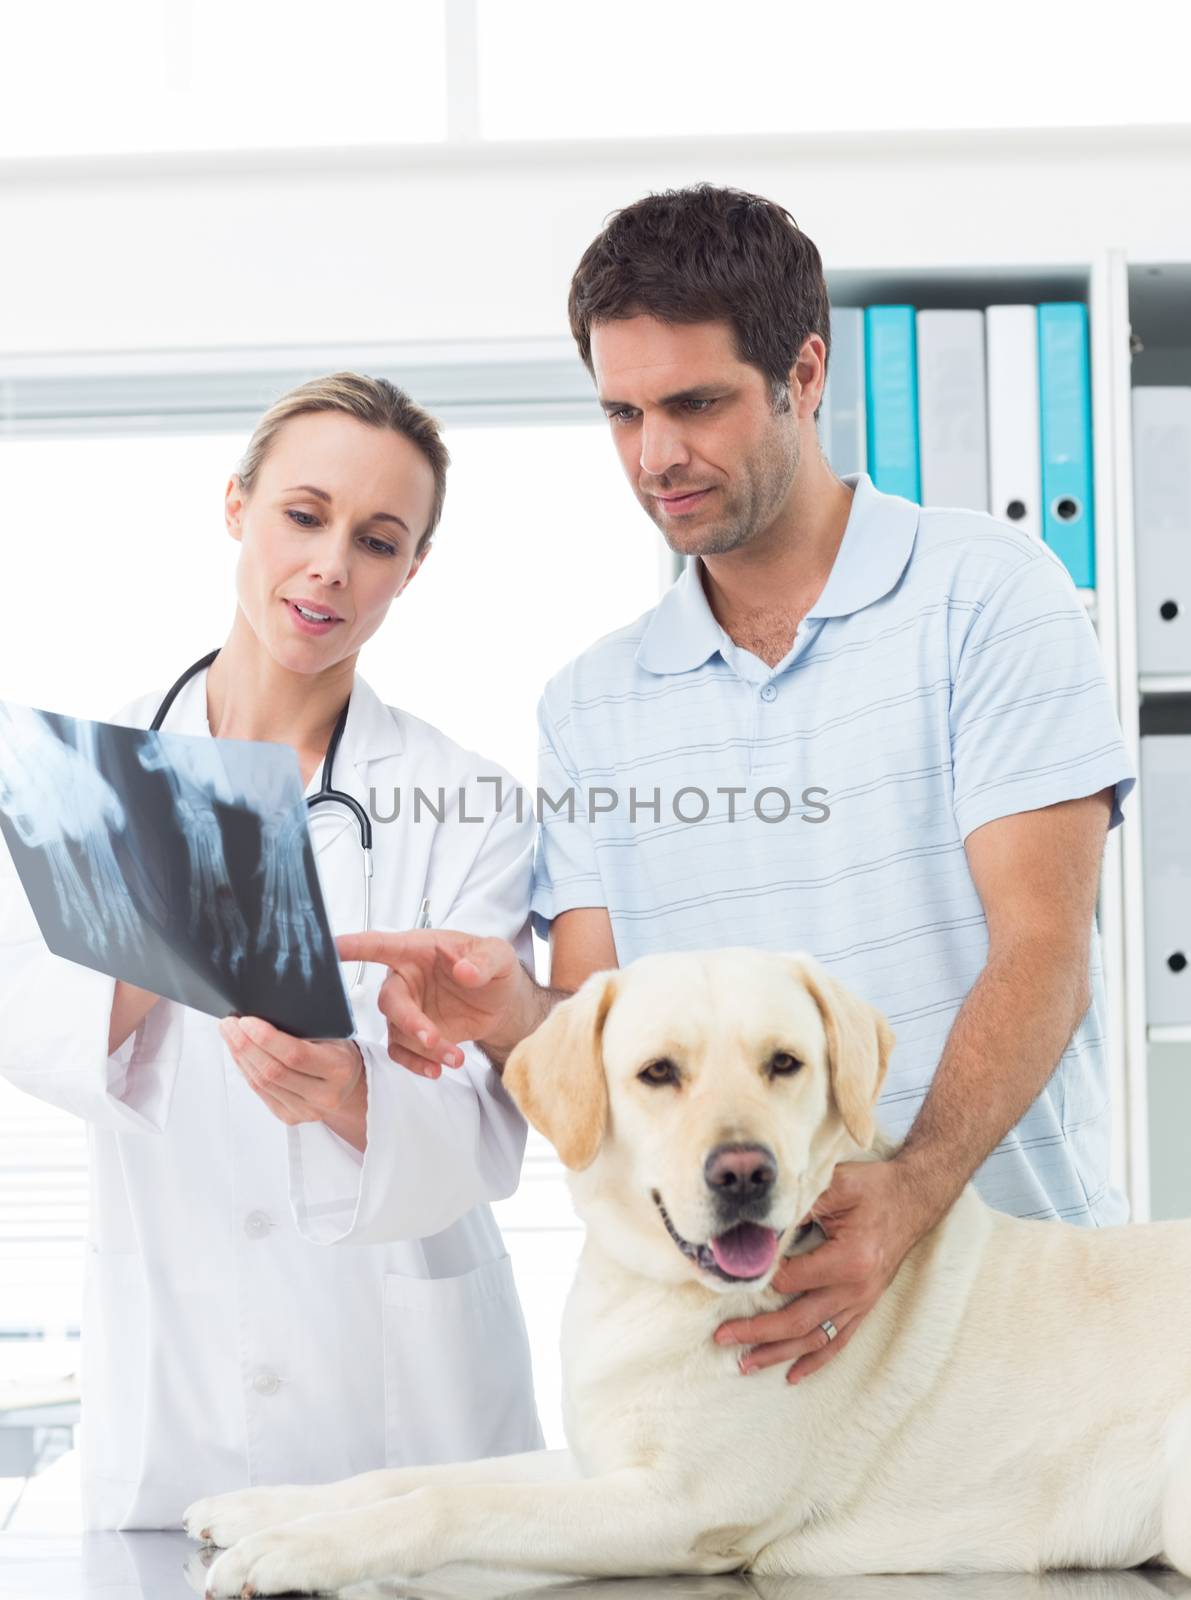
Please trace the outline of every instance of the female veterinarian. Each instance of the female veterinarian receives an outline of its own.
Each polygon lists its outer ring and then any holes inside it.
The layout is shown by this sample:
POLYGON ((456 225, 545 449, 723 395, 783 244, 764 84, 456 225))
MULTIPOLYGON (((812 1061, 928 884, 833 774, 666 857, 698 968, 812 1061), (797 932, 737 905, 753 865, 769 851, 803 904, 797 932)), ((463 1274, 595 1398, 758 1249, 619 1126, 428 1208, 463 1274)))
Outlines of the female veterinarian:
MULTIPOLYGON (((195 1497, 258 1483, 333 1480, 385 1465, 455 1460, 539 1448, 527 1338, 508 1259, 487 1201, 510 1194, 518 1180, 525 1127, 495 1074, 476 1052, 438 1084, 392 1065, 376 1000, 384 968, 369 967, 353 990, 356 1040, 302 1042, 253 1019, 222 1022, 49 954, 0 839, 0 1070, 21 1089, 87 1119, 93 1181, 85 1277, 82 1446, 84 1525, 90 1529, 174 1527, 195 1497)), ((497 785, 475 780, 498 771, 407 712, 386 706, 355 671, 357 653, 422 566, 441 510, 448 456, 432 420, 388 382, 343 372, 296 388, 263 416, 225 493, 225 524, 240 547, 232 628, 210 666, 193 672, 168 708, 166 730, 291 744, 310 796, 321 784, 329 739, 346 706, 333 785, 368 806, 369 789, 466 793, 469 821, 488 803, 479 825, 464 826, 403 804, 397 821, 375 827, 372 926, 410 928, 427 898, 436 924, 526 940, 533 823, 496 810, 497 785)), ((314 855, 333 932, 361 926, 363 891, 358 823, 342 804, 312 813, 314 855)), ((160 686, 113 719, 147 728, 163 700, 160 686)))

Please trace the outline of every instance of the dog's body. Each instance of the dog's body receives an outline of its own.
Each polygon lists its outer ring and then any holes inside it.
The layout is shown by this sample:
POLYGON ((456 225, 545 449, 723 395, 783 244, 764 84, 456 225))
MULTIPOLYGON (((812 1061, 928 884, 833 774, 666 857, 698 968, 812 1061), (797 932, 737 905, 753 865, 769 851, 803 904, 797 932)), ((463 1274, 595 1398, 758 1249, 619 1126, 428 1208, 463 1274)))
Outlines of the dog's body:
MULTIPOLYGON (((1163 1498, 1178 1517, 1178 1491, 1163 1458, 1169 1420, 1179 1402, 1191 1402, 1191 1222, 1091 1232, 1026 1222, 994 1214, 969 1188, 938 1229, 916 1248, 847 1348, 814 1378, 790 1390, 783 1362, 742 1380, 735 1351, 711 1342, 721 1321, 781 1304, 777 1295, 742 1303, 625 1284, 623 1273, 589 1247, 566 1312, 567 1432, 586 1474, 609 1473, 644 1458, 698 1505, 702 1527, 690 1550, 702 1571, 735 1564, 762 1573, 856 1574, 874 1572, 1131 1566, 1163 1553, 1163 1498), (1169 1318, 1152 1316, 1162 1283, 1170 1284, 1169 1318)), ((1183 1560, 1191 1551, 1191 1428, 1182 1455, 1183 1560)))
POLYGON ((1191 1221, 1096 1230, 1013 1219, 989 1209, 969 1186, 941 1223, 912 1250, 892 1283, 845 1348, 819 1374, 791 1387, 782 1363, 742 1377, 738 1349, 716 1345, 712 1334, 724 1321, 776 1308, 783 1299, 766 1285, 784 1249, 840 1159, 879 1159, 891 1153, 870 1119, 892 1038, 875 1014, 834 986, 810 959, 725 952, 715 958, 662 957, 590 984, 513 1057, 506 1076, 531 1120, 543 1127, 573 1170, 571 1185, 588 1237, 564 1319, 565 1427, 571 1448, 440 1468, 379 1470, 338 1484, 238 1491, 198 1502, 186 1517, 189 1532, 234 1545, 211 1569, 211 1594, 337 1587, 364 1577, 417 1574, 460 1559, 583 1574, 727 1571, 801 1574, 1123 1567, 1161 1559, 1191 1575, 1191 1221), (762 1148, 774 1156, 756 1197, 726 1199, 715 1152, 762 1148), (660 997, 632 975, 659 962, 713 965, 702 1006, 683 984, 660 997), (775 962, 799 976, 823 1018, 818 1041, 807 1006, 769 1004, 775 962), (676 991, 687 1010, 735 1013, 736 1030, 719 1028, 708 1067, 701 1033, 715 1024, 666 1014, 676 991), (601 1104, 580 1057, 603 1052, 607 1094, 601 1104), (660 1004, 662 1043, 655 1037, 633 1052, 660 1004), (773 1232, 774 1256, 754 1275, 773 1232))

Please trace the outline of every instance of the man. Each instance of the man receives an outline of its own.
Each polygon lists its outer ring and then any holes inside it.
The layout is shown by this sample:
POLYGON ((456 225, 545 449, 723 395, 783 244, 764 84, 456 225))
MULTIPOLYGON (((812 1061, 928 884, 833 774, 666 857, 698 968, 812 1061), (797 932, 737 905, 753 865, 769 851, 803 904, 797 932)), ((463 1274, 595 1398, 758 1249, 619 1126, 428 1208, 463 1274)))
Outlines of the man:
POLYGON ((552 989, 537 988, 506 945, 450 933, 348 938, 342 954, 391 964, 382 995, 393 1059, 432 1075, 461 1059, 456 1043, 475 1038, 496 1063, 592 972, 655 950, 735 945, 808 950, 888 1017, 897 1037, 878 1114, 886 1133, 906 1139, 891 1162, 842 1164, 816 1213, 829 1241, 782 1265, 775 1286, 798 1298, 780 1311, 720 1328, 717 1339, 745 1344, 744 1372, 788 1360, 796 1382, 844 1346, 914 1245, 972 1177, 988 1203, 1019 1215, 1102 1225, 1125 1220, 1126 1202, 1109 1184, 1109 1092, 1103 1046, 1105 1001, 1094 909, 1104 841, 1135 781, 1106 688, 1094 632, 1065 568, 1041 542, 982 513, 928 509, 877 492, 865 474, 836 479, 819 450, 815 424, 829 357, 829 304, 818 250, 780 206, 732 190, 702 187, 645 198, 613 217, 582 258, 570 289, 570 321, 632 488, 674 551, 695 558, 653 611, 589 648, 549 683, 541 703, 542 791, 578 795, 574 817, 543 807, 533 911, 552 944, 552 989))

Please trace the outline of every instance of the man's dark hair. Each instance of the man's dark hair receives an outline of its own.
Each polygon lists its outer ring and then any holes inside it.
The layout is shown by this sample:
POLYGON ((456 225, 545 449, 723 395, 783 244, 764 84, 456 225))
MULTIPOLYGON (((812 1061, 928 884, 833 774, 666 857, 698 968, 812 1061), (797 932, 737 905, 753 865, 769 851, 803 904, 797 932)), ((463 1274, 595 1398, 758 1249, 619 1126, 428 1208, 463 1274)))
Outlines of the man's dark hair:
POLYGON ((829 300, 819 250, 783 207, 760 196, 707 183, 646 196, 613 215, 582 256, 571 283, 568 306, 571 329, 584 365, 592 372, 591 333, 593 324, 644 314, 673 325, 725 320, 732 328, 739 359, 758 368, 769 381, 775 410, 786 409, 788 374, 808 334, 818 333, 830 353, 829 300))

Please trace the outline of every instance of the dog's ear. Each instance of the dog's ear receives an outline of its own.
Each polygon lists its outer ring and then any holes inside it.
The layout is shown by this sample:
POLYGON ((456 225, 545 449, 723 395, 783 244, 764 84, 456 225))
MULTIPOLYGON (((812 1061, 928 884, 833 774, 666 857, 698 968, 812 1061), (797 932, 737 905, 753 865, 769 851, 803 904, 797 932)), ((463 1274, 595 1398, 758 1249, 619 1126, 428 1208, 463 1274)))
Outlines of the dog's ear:
POLYGON ((609 1111, 602 1052, 602 1038, 605 1021, 613 1000, 618 974, 612 971, 592 974, 571 997, 557 1004, 545 1021, 510 1053, 502 1080, 529 1123, 552 1143, 565 1167, 580 1171, 593 1161, 604 1136, 609 1111))
POLYGON ((859 1146, 868 1150, 876 1133, 873 1112, 896 1038, 882 1014, 831 976, 817 960, 802 952, 794 957, 797 974, 819 1007, 826 1035, 832 1093, 847 1132, 859 1146))

